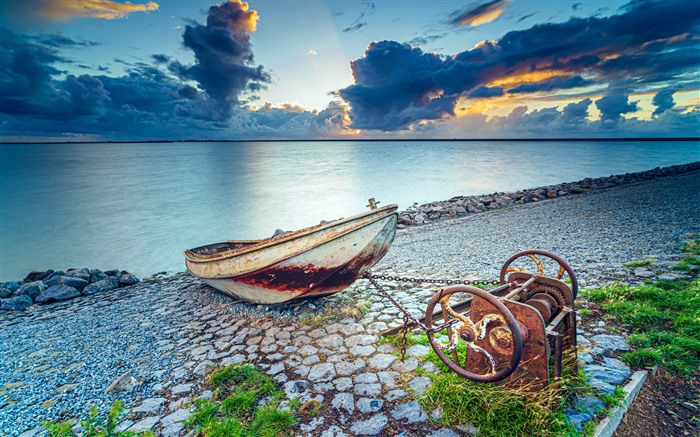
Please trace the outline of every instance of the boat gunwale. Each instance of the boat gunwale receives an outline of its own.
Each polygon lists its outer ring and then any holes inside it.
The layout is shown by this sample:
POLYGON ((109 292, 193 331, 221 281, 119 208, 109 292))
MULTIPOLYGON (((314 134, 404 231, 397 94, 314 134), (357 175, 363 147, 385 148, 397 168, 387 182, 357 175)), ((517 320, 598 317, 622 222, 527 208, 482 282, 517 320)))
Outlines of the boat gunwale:
MULTIPOLYGON (((205 245, 186 250, 184 254, 189 262, 201 264, 219 261, 258 251, 266 248, 272 246, 290 241, 349 222, 373 215, 377 215, 376 221, 397 213, 398 204, 390 204, 385 206, 360 213, 346 218, 304 228, 276 237, 259 240, 229 240, 226 242, 212 244, 218 244, 242 241, 258 241, 258 243, 238 249, 234 249, 213 254, 205 255, 197 254, 194 250, 211 245, 205 245)), ((345 235, 356 230, 358 228, 351 228, 337 237, 345 235)))

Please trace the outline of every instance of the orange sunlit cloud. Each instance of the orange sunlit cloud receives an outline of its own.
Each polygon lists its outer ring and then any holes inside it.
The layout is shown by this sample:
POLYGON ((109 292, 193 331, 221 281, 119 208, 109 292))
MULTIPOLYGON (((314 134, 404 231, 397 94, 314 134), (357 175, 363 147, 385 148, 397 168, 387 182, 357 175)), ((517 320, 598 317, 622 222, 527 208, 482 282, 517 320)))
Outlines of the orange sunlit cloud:
POLYGON ((489 23, 499 18, 504 12, 506 4, 511 0, 495 0, 470 10, 464 11, 451 21, 454 26, 464 26, 468 25, 474 27, 489 23))
POLYGON ((37 2, 32 2, 36 8, 36 13, 42 18, 49 20, 62 20, 77 17, 83 17, 107 19, 111 19, 122 18, 133 12, 145 12, 154 11, 159 9, 158 3, 151 1, 140 4, 136 4, 128 2, 122 3, 111 0, 44 0, 37 2))

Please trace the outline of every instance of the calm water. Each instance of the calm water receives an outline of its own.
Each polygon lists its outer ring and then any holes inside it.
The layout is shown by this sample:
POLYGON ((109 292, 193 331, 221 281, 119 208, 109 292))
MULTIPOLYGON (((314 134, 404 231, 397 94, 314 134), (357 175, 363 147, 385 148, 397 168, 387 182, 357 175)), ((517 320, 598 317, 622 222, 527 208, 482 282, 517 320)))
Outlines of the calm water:
POLYGON ((229 239, 267 238, 278 228, 291 230, 364 211, 368 197, 375 197, 384 204, 398 203, 403 210, 414 202, 423 203, 463 195, 510 191, 591 177, 611 175, 700 160, 700 144, 696 142, 393 142, 357 142, 259 143, 67 144, 0 144, 0 281, 22 279, 30 270, 65 269, 75 267, 121 268, 146 276, 158 271, 184 271, 183 249, 229 239))

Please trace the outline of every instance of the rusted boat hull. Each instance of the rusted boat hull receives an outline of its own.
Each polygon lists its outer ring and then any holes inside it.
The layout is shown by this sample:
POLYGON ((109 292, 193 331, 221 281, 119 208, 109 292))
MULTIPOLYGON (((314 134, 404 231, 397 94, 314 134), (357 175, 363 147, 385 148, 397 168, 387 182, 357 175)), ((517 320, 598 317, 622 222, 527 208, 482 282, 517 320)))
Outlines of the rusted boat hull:
POLYGON ((397 221, 396 204, 333 222, 304 229, 268 240, 220 243, 193 249, 185 252, 187 266, 190 272, 218 290, 233 297, 255 303, 274 304, 304 297, 329 295, 342 291, 385 255, 394 239, 397 221), (221 250, 232 245, 233 250, 221 250))

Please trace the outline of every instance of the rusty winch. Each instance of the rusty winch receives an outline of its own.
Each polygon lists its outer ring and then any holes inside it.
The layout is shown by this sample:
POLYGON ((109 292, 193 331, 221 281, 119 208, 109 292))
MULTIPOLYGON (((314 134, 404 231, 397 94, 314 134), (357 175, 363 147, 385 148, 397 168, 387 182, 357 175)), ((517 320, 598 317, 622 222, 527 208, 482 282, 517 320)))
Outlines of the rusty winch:
MULTIPOLYGON (((574 306, 578 285, 573 269, 562 258, 542 250, 529 250, 513 255, 502 267, 498 287, 487 291, 468 285, 452 285, 436 293, 430 301, 423 319, 408 323, 409 316, 404 317, 405 326, 416 325, 425 331, 432 346, 439 357, 451 370, 468 379, 484 382, 503 381, 506 385, 536 392, 549 385, 553 379, 561 376, 563 365, 576 369, 576 317, 574 306), (535 265, 533 269, 518 267, 525 261, 535 265), (551 276, 545 276, 545 265, 554 270, 551 276), (568 276, 569 285, 564 280, 564 275, 568 276)), ((391 299, 402 310, 401 306, 391 299)))

